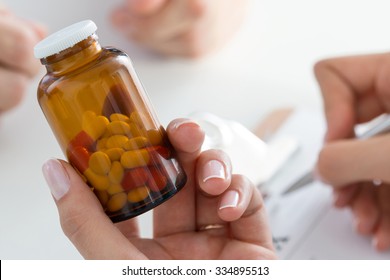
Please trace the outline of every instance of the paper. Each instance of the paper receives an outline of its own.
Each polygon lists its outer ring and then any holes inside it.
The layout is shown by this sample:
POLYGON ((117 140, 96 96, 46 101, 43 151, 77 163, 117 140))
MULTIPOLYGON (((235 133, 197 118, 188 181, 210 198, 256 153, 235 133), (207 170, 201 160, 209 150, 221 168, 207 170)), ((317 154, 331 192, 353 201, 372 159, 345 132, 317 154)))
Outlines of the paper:
POLYGON ((283 197, 270 210, 270 222, 274 240, 275 247, 279 258, 284 259, 390 259, 390 251, 384 252, 377 252, 372 245, 370 237, 359 235, 354 229, 352 213, 347 209, 337 209, 333 207, 330 187, 319 183, 313 183, 313 184, 283 197))
POLYGON ((287 195, 282 196, 278 195, 304 173, 313 167, 322 144, 324 129, 324 121, 320 113, 301 111, 296 111, 280 129, 274 137, 291 136, 296 137, 301 143, 299 153, 286 164, 286 166, 268 186, 273 194, 266 202, 266 206, 269 213, 269 219, 277 253, 280 259, 390 259, 390 250, 383 253, 376 251, 371 244, 371 238, 355 233, 352 215, 348 209, 337 209, 333 207, 331 187, 318 182, 313 183, 287 195))

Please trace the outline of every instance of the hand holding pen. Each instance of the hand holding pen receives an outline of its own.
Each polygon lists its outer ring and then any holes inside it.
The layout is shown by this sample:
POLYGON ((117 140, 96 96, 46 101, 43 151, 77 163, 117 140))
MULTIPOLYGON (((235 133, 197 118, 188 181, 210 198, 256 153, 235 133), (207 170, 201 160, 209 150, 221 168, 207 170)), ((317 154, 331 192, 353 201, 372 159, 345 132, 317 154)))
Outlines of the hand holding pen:
POLYGON ((348 207, 352 210, 357 231, 364 235, 372 236, 373 246, 379 250, 386 250, 390 248, 390 134, 383 134, 365 139, 356 139, 353 128, 358 124, 369 121, 382 114, 390 112, 390 53, 329 59, 319 62, 315 67, 315 72, 324 100, 325 114, 327 122, 327 130, 324 146, 319 156, 315 173, 318 179, 334 187, 334 204, 338 207, 348 207))

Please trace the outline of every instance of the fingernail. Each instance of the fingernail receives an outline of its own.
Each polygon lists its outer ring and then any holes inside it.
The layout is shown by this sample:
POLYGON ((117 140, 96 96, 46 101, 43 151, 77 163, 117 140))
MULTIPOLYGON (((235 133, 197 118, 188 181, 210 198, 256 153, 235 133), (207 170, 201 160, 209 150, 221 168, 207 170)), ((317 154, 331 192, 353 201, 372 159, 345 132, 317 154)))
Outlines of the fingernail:
POLYGON ((227 208, 233 208, 237 207, 239 200, 239 195, 237 191, 236 191, 230 190, 232 191, 227 191, 223 196, 220 205, 219 210, 227 208))
POLYGON ((325 184, 329 184, 329 182, 322 177, 319 171, 317 166, 316 166, 313 171, 313 174, 314 178, 318 181, 320 181, 325 184))
POLYGON ((43 164, 42 170, 43 174, 51 192, 53 196, 57 201, 63 197, 68 191, 70 187, 70 180, 68 175, 66 171, 62 165, 58 160, 54 159, 50 159, 43 164))
POLYGON ((224 165, 219 161, 217 160, 210 160, 209 162, 205 164, 203 172, 203 182, 205 182, 210 179, 224 179, 226 178, 224 165))
POLYGON ((181 126, 185 124, 190 124, 197 127, 200 127, 200 125, 196 122, 194 120, 188 119, 182 119, 178 121, 174 124, 174 129, 178 129, 181 126))

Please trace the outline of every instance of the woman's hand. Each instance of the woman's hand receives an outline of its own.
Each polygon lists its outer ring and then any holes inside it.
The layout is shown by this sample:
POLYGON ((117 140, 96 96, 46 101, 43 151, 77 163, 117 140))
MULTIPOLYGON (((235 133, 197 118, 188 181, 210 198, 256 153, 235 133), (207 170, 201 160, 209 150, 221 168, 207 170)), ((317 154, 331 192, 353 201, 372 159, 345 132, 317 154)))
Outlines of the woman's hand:
POLYGON ((390 53, 338 58, 325 60, 318 63, 315 68, 316 76, 323 94, 327 124, 326 142, 319 156, 317 167, 318 176, 325 182, 334 186, 334 204, 339 207, 349 207, 353 211, 357 231, 365 235, 373 236, 373 245, 379 250, 390 249, 390 135, 383 135, 365 140, 359 140, 354 137, 354 125, 368 121, 383 113, 390 113, 390 53))
POLYGON ((44 37, 45 33, 44 29, 35 23, 26 21, 19 18, 0 6, 0 112, 6 111, 19 103, 22 98, 29 81, 39 71, 40 63, 33 56, 33 46, 44 37))
POLYGON ((215 0, 211 1, 199 0, 126 0, 122 6, 117 8, 111 15, 111 20, 116 27, 123 32, 126 37, 151 50, 162 54, 192 57, 199 57, 223 46, 233 35, 237 30, 244 18, 248 2, 247 0, 215 0))
POLYGON ((94 195, 69 164, 55 160, 48 161, 43 168, 45 176, 50 187, 58 208, 62 227, 65 233, 83 256, 89 259, 249 259, 274 259, 275 255, 265 209, 261 195, 251 182, 243 176, 232 174, 232 168, 229 158, 223 152, 216 150, 200 152, 204 137, 204 133, 197 124, 185 119, 179 119, 172 122, 167 129, 168 136, 188 177, 187 185, 171 199, 154 209, 153 215, 154 235, 152 239, 141 238, 136 218, 114 224, 108 218, 94 195))

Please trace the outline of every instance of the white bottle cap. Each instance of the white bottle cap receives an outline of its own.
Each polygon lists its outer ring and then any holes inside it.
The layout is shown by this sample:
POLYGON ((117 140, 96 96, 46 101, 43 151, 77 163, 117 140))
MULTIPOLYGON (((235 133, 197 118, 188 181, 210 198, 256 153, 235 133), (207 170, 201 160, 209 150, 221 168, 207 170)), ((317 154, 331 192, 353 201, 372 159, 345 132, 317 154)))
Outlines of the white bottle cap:
POLYGON ((87 38, 96 32, 97 28, 96 24, 90 20, 86 20, 74 24, 67 27, 52 34, 41 41, 34 47, 34 53, 35 57, 39 59, 53 55, 73 46, 78 43, 87 38))

